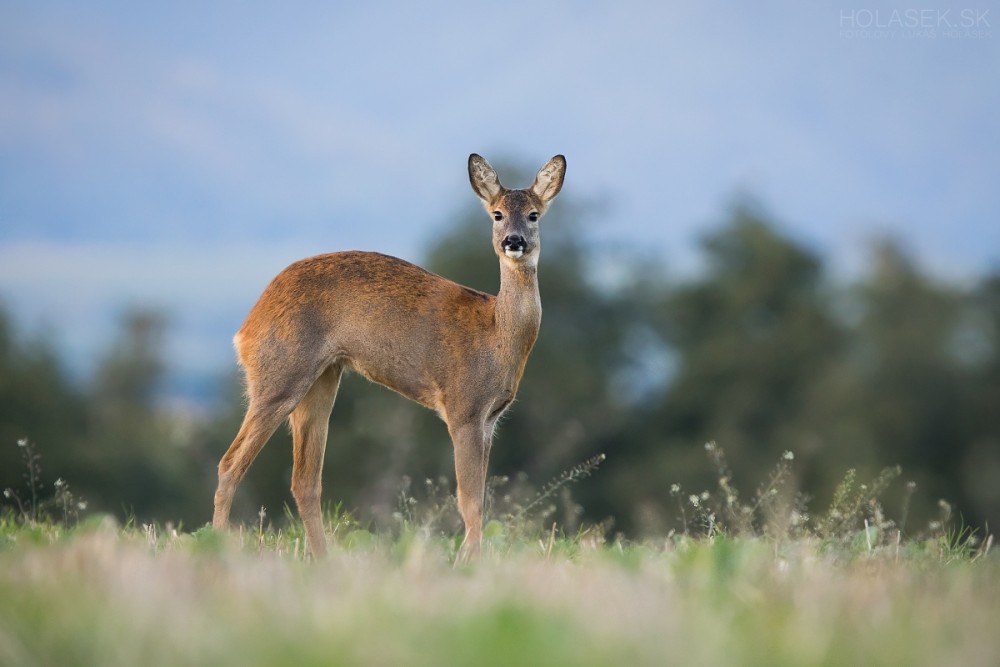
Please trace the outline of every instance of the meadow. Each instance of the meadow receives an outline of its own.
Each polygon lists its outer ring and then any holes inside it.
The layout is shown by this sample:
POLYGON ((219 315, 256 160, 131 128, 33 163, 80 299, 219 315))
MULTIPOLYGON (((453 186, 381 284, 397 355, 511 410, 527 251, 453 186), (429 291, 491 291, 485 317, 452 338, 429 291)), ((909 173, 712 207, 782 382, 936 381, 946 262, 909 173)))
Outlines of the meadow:
MULTIPOLYGON (((1000 564, 990 536, 944 524, 905 539, 872 501, 880 480, 862 484, 848 475, 831 509, 804 524, 790 503, 781 514, 781 463, 772 482, 744 505, 732 490, 716 499, 672 493, 689 512, 692 529, 637 541, 611 535, 601 526, 580 527, 569 533, 531 513, 546 503, 526 504, 513 513, 494 506, 480 561, 455 565, 456 532, 442 528, 453 510, 447 496, 419 501, 403 497, 393 526, 362 525, 337 507, 328 509, 325 524, 332 553, 320 562, 306 556, 301 526, 290 513, 220 534, 206 527, 189 532, 169 526, 119 523, 105 514, 80 518, 65 486, 46 512, 5 511, 0 522, 0 665, 517 665, 996 665, 1000 659, 1000 564), (770 522, 749 522, 773 498, 770 522), (741 530, 728 529, 741 515, 748 520, 741 530), (727 498, 737 510, 726 517, 727 498)), ((588 470, 581 468, 542 490, 542 500, 588 470)))

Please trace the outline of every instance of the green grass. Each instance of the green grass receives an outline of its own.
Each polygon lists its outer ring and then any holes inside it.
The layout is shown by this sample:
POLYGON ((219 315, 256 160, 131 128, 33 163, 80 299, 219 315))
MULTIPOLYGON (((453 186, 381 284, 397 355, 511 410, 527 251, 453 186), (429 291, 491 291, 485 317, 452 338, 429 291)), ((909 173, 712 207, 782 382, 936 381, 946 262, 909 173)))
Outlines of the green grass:
POLYGON ((22 440, 29 491, 5 490, 6 506, 0 506, 0 666, 236 665, 741 665, 769 667, 827 665, 1000 665, 1000 562, 990 536, 952 523, 950 506, 942 501, 940 520, 904 539, 906 504, 899 523, 886 517, 879 497, 901 471, 890 467, 869 481, 848 470, 828 509, 813 516, 791 482, 792 453, 783 455, 766 483, 748 496, 734 488, 723 451, 712 442, 705 447, 718 472, 718 490, 690 493, 673 484, 669 492, 682 521, 680 531, 641 542, 605 538, 606 525, 560 531, 554 522, 559 504, 573 508, 566 486, 591 474, 603 460, 603 455, 576 466, 535 492, 528 488, 499 492, 506 480, 490 482, 482 559, 455 567, 460 531, 449 483, 427 481, 418 502, 405 484, 391 525, 363 526, 336 506, 325 517, 331 556, 317 563, 305 555, 303 525, 288 511, 277 529, 262 512, 259 522, 224 534, 205 528, 190 532, 96 516, 80 519, 87 506, 60 479, 50 500, 35 493, 34 446, 22 440))
POLYGON ((500 522, 493 525, 480 562, 454 567, 454 539, 410 525, 385 533, 370 533, 337 512, 329 518, 330 558, 314 563, 303 554, 301 528, 292 521, 280 530, 252 525, 224 536, 207 529, 186 533, 151 527, 120 526, 101 516, 70 529, 54 523, 26 523, 9 514, 0 524, 0 665, 603 665, 996 665, 1000 654, 1000 559, 983 544, 976 548, 956 533, 900 544, 863 539, 833 543, 816 538, 678 537, 643 543, 606 542, 593 530, 569 537, 542 533, 532 539, 500 522))

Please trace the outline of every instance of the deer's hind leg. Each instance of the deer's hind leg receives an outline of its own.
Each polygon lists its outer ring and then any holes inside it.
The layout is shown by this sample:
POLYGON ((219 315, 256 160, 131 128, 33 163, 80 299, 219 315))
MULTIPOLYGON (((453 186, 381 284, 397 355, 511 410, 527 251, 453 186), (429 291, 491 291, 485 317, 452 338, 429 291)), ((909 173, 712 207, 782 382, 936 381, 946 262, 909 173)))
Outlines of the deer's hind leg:
POLYGON ((290 415, 290 422, 293 438, 293 467, 291 488, 303 522, 310 551, 315 558, 323 557, 327 551, 321 511, 321 478, 330 416, 338 389, 343 369, 340 364, 334 364, 325 370, 312 386, 290 415))
POLYGON ((236 488, 257 456, 283 420, 288 416, 298 399, 298 396, 283 398, 279 397, 269 398, 251 399, 241 427, 231 445, 220 461, 218 468, 218 485, 214 498, 213 526, 217 529, 225 528, 228 524, 229 516, 236 488))
MULTIPOLYGON (((278 427, 307 394, 323 367, 318 363, 314 373, 267 373, 256 364, 246 365, 248 396, 248 407, 241 426, 234 440, 220 461, 218 468, 218 485, 214 498, 213 528, 224 529, 228 524, 233 498, 238 485, 255 459, 278 427)), ((280 366, 272 363, 269 367, 280 366)))

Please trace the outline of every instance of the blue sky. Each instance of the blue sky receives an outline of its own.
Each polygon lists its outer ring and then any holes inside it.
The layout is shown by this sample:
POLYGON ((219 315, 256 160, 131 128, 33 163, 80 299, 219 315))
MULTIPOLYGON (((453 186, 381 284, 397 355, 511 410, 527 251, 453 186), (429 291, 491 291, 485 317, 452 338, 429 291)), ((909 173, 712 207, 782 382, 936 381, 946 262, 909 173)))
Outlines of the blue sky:
POLYGON ((299 257, 341 248, 375 249, 418 261, 435 231, 473 200, 464 167, 470 151, 535 167, 557 152, 569 159, 565 194, 606 205, 585 223, 603 234, 657 255, 681 273, 694 265, 696 238, 721 218, 734 194, 751 193, 797 238, 825 253, 835 270, 848 275, 864 263, 866 243, 886 232, 902 239, 922 264, 943 277, 962 281, 998 264, 1000 251, 1000 12, 986 3, 804 3, 526 2, 212 3, 45 2, 9 0, 0 5, 0 297, 26 327, 46 329, 83 367, 108 340, 116 314, 127 302, 161 306, 172 316, 170 362, 178 373, 216 373, 233 367, 229 338, 272 274, 299 257))

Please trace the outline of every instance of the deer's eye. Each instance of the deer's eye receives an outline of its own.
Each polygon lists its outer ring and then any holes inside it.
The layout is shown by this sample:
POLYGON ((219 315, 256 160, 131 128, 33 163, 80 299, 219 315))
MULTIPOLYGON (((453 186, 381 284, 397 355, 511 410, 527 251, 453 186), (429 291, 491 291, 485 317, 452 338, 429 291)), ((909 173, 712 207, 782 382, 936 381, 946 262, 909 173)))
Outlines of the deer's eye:
POLYGON ((539 215, 537 212, 530 212, 528 216, 529 221, 534 222, 538 221, 539 215))
POLYGON ((499 221, 503 220, 503 216, 502 212, 498 211, 494 211, 493 213, 493 217, 495 221, 499 221))

